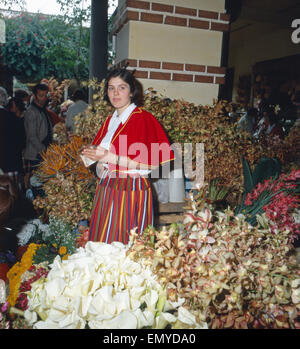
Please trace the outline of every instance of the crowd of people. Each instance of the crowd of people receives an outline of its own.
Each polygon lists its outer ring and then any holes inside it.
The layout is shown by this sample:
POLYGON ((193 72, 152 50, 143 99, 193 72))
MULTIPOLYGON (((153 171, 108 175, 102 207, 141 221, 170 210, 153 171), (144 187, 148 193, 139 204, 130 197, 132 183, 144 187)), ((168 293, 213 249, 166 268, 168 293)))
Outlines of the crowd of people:
POLYGON ((60 121, 67 120, 69 134, 74 132, 74 116, 83 111, 89 106, 84 100, 85 98, 84 92, 80 89, 76 90, 68 104, 68 108, 72 104, 73 109, 69 111, 65 110, 63 104, 59 113, 52 110, 49 104, 49 86, 43 83, 38 83, 33 87, 32 92, 22 89, 15 90, 13 96, 9 97, 5 89, 0 87, 0 173, 8 175, 22 192, 26 191, 29 185, 29 179, 33 170, 42 160, 41 155, 53 141, 53 127, 60 121))
POLYGON ((300 91, 297 91, 297 93, 293 94, 292 98, 287 94, 280 93, 280 98, 276 101, 266 99, 260 96, 256 99, 256 103, 254 107, 248 108, 241 113, 238 113, 236 107, 234 107, 231 116, 232 121, 238 121, 238 130, 243 130, 251 134, 254 138, 258 138, 262 136, 269 137, 278 137, 282 139, 287 135, 291 127, 300 116, 300 91))
POLYGON ((280 122, 280 121, 275 113, 274 109, 270 107, 264 107, 260 113, 258 109, 254 108, 250 108, 242 115, 238 121, 238 129, 242 129, 250 134, 255 138, 265 135, 269 137, 277 136, 283 140, 284 134, 284 129, 280 122))
MULTIPOLYGON (((33 171, 39 164, 42 160, 41 155, 53 141, 53 128, 57 123, 66 119, 66 115, 67 109, 62 105, 59 112, 52 111, 49 96, 49 85, 42 83, 37 83, 31 91, 23 89, 18 89, 14 91, 13 96, 9 96, 5 88, 0 87, 0 252, 8 250, 13 251, 16 249, 16 234, 26 220, 34 218, 36 214, 31 201, 27 194, 30 190, 33 171)), ((84 94, 82 90, 76 90, 74 94, 68 102, 68 107, 78 101, 78 96, 84 100, 84 94)), ((69 117, 70 123, 77 113, 73 112, 69 117)), ((85 108, 80 108, 81 113, 85 108)), ((73 130, 69 130, 70 136, 73 130)))

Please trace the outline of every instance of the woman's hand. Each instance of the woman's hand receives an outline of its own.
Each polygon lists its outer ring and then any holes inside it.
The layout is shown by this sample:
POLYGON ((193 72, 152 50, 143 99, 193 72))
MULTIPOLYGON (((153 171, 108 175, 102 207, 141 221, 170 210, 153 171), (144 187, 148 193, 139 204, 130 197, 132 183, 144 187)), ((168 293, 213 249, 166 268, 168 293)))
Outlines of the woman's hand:
POLYGON ((85 148, 84 148, 81 154, 95 161, 100 161, 105 162, 105 159, 108 153, 108 151, 104 148, 100 146, 89 146, 85 148))

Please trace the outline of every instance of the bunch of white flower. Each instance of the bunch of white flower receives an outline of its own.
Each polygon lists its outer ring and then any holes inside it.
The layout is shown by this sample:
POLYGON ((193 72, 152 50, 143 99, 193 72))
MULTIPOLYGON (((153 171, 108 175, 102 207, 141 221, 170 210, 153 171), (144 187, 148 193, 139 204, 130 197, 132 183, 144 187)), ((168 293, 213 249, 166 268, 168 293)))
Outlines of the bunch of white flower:
POLYGON ((85 248, 80 248, 66 260, 62 261, 58 255, 55 259, 47 278, 39 280, 32 284, 31 290, 28 294, 29 306, 25 313, 25 317, 35 328, 42 329, 46 328, 57 329, 76 329, 88 327, 94 329, 142 328, 146 327, 163 328, 167 325, 180 321, 191 328, 199 328, 194 316, 181 306, 185 299, 179 299, 177 303, 167 301, 166 292, 157 281, 155 276, 149 268, 131 260, 126 254, 128 246, 115 242, 111 244, 88 242, 85 248), (168 310, 177 310, 177 315, 169 313, 168 310))
POLYGON ((32 237, 33 237, 38 233, 48 234, 49 232, 49 227, 47 224, 43 224, 40 219, 33 219, 31 220, 30 220, 23 226, 21 230, 17 235, 18 240, 18 244, 19 246, 23 246, 27 244, 32 237))

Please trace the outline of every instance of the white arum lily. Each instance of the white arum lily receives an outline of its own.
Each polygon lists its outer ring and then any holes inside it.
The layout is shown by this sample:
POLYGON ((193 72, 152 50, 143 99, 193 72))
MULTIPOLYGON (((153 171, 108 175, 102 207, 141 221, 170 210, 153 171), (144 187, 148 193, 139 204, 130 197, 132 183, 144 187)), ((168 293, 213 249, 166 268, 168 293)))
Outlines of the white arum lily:
POLYGON ((164 329, 169 323, 171 324, 176 322, 177 321, 177 317, 169 313, 160 313, 158 317, 156 317, 155 322, 154 328, 157 329, 164 329))
POLYGON ((45 290, 49 299, 52 300, 56 298, 61 295, 66 285, 64 279, 59 277, 59 278, 54 279, 49 281, 45 286, 45 290))
POLYGON ((183 307, 180 307, 178 310, 178 320, 186 324, 193 326, 196 324, 195 316, 191 314, 188 310, 183 307))
POLYGON ((155 318, 155 322, 154 327, 156 329, 163 329, 169 324, 173 324, 180 325, 184 328, 207 329, 207 325, 205 324, 201 327, 196 321, 195 316, 186 309, 182 307, 178 307, 178 314, 179 315, 175 316, 169 313, 164 312, 159 314, 159 316, 155 318))
POLYGON ((36 323, 38 319, 37 320, 37 316, 36 312, 32 312, 28 310, 25 310, 24 314, 24 318, 29 322, 27 323, 36 323))
POLYGON ((166 302, 164 307, 164 311, 166 311, 174 309, 180 307, 185 301, 185 299, 183 298, 179 298, 178 296, 178 300, 176 302, 172 302, 168 300, 166 302))
MULTIPOLYGON (((106 244, 102 243, 88 242, 85 248, 80 248, 66 260, 62 261, 59 256, 56 257, 46 278, 36 281, 28 294, 28 309, 25 314, 26 318, 36 328, 70 329, 91 328, 95 329, 124 328, 162 327, 169 323, 174 323, 178 317, 165 312, 177 309, 185 300, 179 299, 177 303, 167 302, 166 297, 166 291, 158 282, 150 267, 141 263, 134 262, 126 254, 128 246, 118 243, 106 244)), ((195 322, 190 327, 197 327, 195 322)))
POLYGON ((149 290, 151 291, 147 293, 143 299, 146 304, 148 310, 152 312, 155 312, 157 302, 159 297, 157 292, 153 290, 149 290))
POLYGON ((89 327, 92 329, 136 329, 137 327, 137 318, 132 312, 123 310, 120 314, 116 316, 109 318, 111 319, 97 320, 93 320, 89 321, 89 327))
POLYGON ((143 312, 139 307, 134 313, 137 318, 138 323, 137 324, 137 328, 152 327, 154 323, 155 315, 154 313, 146 309, 143 312))

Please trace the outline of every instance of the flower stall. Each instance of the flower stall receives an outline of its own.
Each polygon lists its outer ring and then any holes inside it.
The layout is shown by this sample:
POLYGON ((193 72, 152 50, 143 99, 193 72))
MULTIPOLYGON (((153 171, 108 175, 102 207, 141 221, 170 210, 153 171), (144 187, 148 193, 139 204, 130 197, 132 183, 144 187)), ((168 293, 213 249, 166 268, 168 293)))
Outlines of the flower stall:
MULTIPOLYGON (((44 263, 39 253, 39 244, 30 243, 20 262, 12 267, 8 275, 10 292, 5 306, 22 314, 27 327, 38 328, 195 328, 300 328, 300 272, 291 240, 294 232, 287 229, 278 229, 281 223, 263 214, 257 216, 257 221, 264 223, 253 227, 243 214, 235 215, 232 210, 218 211, 205 201, 205 189, 190 199, 190 205, 181 224, 173 224, 160 230, 150 227, 141 235, 135 230, 131 231, 131 240, 127 246, 120 243, 107 244, 82 241, 83 233, 77 236, 77 249, 66 258, 67 247, 62 249, 66 242, 56 247, 48 263, 49 254, 43 253, 44 263)), ((299 215, 299 210, 292 209, 289 216, 299 215)), ((57 227, 52 226, 53 234, 57 227)), ((300 171, 294 174, 299 177, 300 171)))
MULTIPOLYGON (((69 141, 57 135, 56 139, 64 140, 51 145, 43 155, 43 161, 35 174, 43 184, 44 195, 36 197, 33 201, 36 207, 45 212, 49 219, 43 223, 38 219, 30 221, 18 235, 20 246, 25 246, 23 254, 7 273, 7 282, 0 280, 0 328, 69 329, 167 328, 174 329, 221 329, 225 328, 244 329, 300 329, 300 277, 299 260, 293 243, 300 235, 300 211, 299 207, 300 177, 299 166, 291 155, 299 145, 300 128, 297 122, 284 140, 268 141, 264 139, 254 141, 245 133, 237 133, 236 126, 226 116, 232 105, 222 100, 213 106, 199 106, 183 101, 170 101, 159 96, 151 90, 145 96, 145 107, 161 121, 173 142, 205 143, 205 184, 200 188, 190 191, 182 221, 161 228, 149 227, 143 232, 131 230, 129 244, 114 243, 107 244, 88 241, 88 225, 80 223, 88 220, 95 188, 95 174, 83 166, 78 157, 78 153, 83 145, 89 143, 97 131, 99 125, 109 114, 110 108, 102 98, 102 86, 92 82, 95 102, 84 117, 77 117, 77 134, 69 141), (266 171, 261 162, 261 158, 279 159, 282 167, 266 178, 266 171), (247 181, 252 168, 251 187, 247 181)), ((63 132, 64 125, 60 125, 56 132, 63 132)))
MULTIPOLYGON (((218 188, 226 191, 226 203, 233 205, 239 205, 243 191, 243 168, 241 157, 246 157, 250 167, 254 167, 262 157, 277 158, 282 162, 289 159, 284 166, 290 166, 292 153, 296 156, 300 151, 299 145, 300 127, 295 126, 284 142, 280 140, 268 140, 264 137, 258 140, 253 140, 246 132, 237 132, 237 125, 230 120, 228 114, 232 109, 232 104, 225 101, 215 102, 214 106, 202 106, 180 100, 171 101, 158 95, 154 90, 149 89, 144 98, 144 107, 157 117, 165 129, 172 143, 181 144, 184 157, 184 143, 204 143, 204 180, 213 186, 217 180, 218 188)), ((44 161, 35 173, 42 183, 45 196, 39 196, 35 198, 34 203, 37 208, 44 210, 49 214, 53 213, 57 216, 66 220, 71 224, 76 225, 80 220, 88 219, 95 190, 95 174, 84 166, 78 154, 83 146, 91 143, 101 125, 113 110, 103 98, 103 90, 104 80, 100 84, 92 80, 88 86, 92 88, 94 92, 93 98, 94 102, 85 113, 76 116, 76 135, 69 141, 63 136, 67 133, 63 123, 57 124, 54 137, 57 141, 50 146, 42 156, 44 161)), ((195 169, 196 155, 193 151, 191 165, 195 169)))

